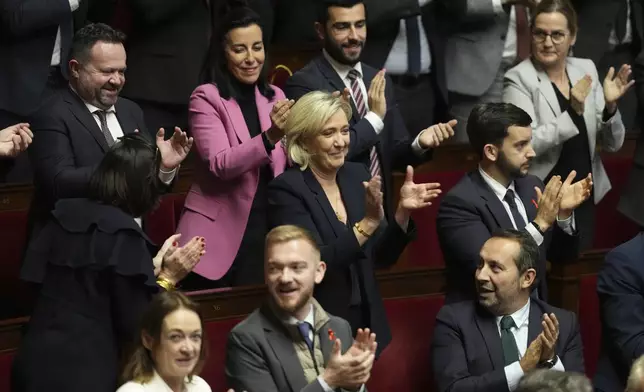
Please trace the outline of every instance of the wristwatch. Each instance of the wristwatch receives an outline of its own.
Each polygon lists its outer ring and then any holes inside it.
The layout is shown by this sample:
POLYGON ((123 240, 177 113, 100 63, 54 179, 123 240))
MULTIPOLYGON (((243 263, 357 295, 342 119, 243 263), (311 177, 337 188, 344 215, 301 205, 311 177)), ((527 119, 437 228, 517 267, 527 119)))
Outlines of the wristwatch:
POLYGON ((558 360, 558 356, 555 355, 554 358, 551 359, 546 361, 540 362, 537 366, 537 368, 544 369, 551 369, 557 364, 558 360))

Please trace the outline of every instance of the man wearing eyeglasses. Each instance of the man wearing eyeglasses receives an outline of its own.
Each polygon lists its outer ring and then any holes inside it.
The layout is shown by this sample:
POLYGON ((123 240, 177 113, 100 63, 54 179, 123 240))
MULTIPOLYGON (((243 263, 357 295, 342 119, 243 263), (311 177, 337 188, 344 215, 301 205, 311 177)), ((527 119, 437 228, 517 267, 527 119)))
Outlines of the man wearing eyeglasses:
POLYGON ((468 117, 473 107, 479 103, 502 102, 503 76, 508 69, 529 56, 530 44, 529 10, 538 4, 539 0, 440 0, 446 13, 437 19, 449 21, 451 30, 446 46, 446 68, 451 116, 459 121, 455 133, 455 140, 465 144, 468 140, 466 130, 468 117))

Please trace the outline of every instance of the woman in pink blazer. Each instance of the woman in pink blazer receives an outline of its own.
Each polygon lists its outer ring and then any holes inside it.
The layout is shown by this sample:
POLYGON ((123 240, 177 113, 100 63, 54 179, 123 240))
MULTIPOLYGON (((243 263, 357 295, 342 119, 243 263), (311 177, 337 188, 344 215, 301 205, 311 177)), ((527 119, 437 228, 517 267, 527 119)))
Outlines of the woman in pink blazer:
POLYGON ((194 182, 188 193, 177 231, 187 240, 198 233, 205 238, 211 250, 183 283, 184 289, 201 289, 263 283, 263 239, 268 231, 267 220, 267 187, 270 180, 283 172, 288 162, 280 141, 283 135, 282 128, 292 102, 285 99, 284 93, 278 88, 268 84, 264 68, 265 54, 259 18, 256 13, 243 5, 231 6, 227 4, 213 25, 213 34, 204 72, 208 83, 199 86, 191 96, 189 106, 189 120, 195 148, 200 159, 196 169, 194 182))

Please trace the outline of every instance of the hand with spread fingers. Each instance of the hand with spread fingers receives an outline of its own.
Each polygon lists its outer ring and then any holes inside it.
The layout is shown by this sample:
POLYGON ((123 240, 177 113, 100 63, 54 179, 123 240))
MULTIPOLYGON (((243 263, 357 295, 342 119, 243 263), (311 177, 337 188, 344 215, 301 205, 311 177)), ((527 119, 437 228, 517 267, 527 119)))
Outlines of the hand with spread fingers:
POLYGON ((617 101, 635 84, 635 80, 629 80, 632 73, 632 69, 630 65, 624 64, 620 68, 616 75, 615 70, 612 66, 608 72, 604 80, 603 86, 605 103, 606 103, 606 108, 609 113, 614 113, 617 107, 617 101))
POLYGON ((571 216, 572 212, 590 197, 593 185, 592 178, 592 174, 589 173, 587 177, 572 184, 577 172, 573 170, 568 176, 561 189, 562 197, 560 204, 560 208, 558 216, 559 219, 566 219, 571 216))
POLYGON ((169 247, 163 256, 160 273, 157 278, 166 280, 175 285, 185 277, 196 265, 205 253, 205 239, 202 237, 193 237, 190 241, 181 247, 175 242, 169 247))
POLYGON ((387 105, 385 93, 386 86, 385 69, 380 70, 372 80, 367 94, 368 96, 368 101, 369 109, 378 115, 382 119, 384 120, 387 110, 387 105))
POLYGON ((395 219, 399 226, 405 231, 407 231, 411 211, 423 208, 432 205, 431 201, 440 195, 441 192, 439 183, 428 183, 416 184, 414 181, 414 170, 412 166, 407 166, 406 177, 404 182, 400 190, 400 197, 397 209, 395 213, 395 219))
POLYGON ((540 228, 544 232, 550 228, 556 219, 558 214, 563 195, 560 191, 562 187, 561 176, 556 175, 551 178, 543 191, 543 193, 539 187, 535 187, 537 198, 537 214, 534 221, 540 228))
POLYGON ((12 158, 18 156, 21 152, 25 151, 32 142, 33 138, 33 134, 29 127, 29 123, 19 123, 0 130, 0 158, 5 157, 12 158))
POLYGON ((187 136, 186 132, 183 132, 179 127, 175 127, 171 139, 165 140, 165 132, 164 128, 160 128, 156 136, 156 144, 161 156, 161 169, 165 171, 170 171, 178 167, 187 156, 193 144, 193 138, 187 136))
POLYGON ((544 314, 543 317, 542 324, 543 330, 539 337, 542 343, 542 348, 540 358, 540 362, 543 362, 551 360, 556 356, 556 346, 559 334, 559 323, 554 313, 549 314, 544 314))
POLYGON ((366 351, 370 351, 375 354, 377 347, 376 334, 371 332, 369 328, 364 329, 360 328, 357 331, 355 339, 353 344, 347 352, 349 355, 356 356, 366 351))
POLYGON ((450 122, 436 124, 422 131, 421 132, 418 140, 420 145, 423 149, 435 148, 454 135, 454 128, 458 122, 455 118, 449 121, 450 122))
POLYGON ((570 93, 570 103, 574 111, 579 115, 583 115, 585 108, 585 103, 586 99, 592 90, 592 80, 591 76, 587 74, 581 79, 571 88, 570 93))

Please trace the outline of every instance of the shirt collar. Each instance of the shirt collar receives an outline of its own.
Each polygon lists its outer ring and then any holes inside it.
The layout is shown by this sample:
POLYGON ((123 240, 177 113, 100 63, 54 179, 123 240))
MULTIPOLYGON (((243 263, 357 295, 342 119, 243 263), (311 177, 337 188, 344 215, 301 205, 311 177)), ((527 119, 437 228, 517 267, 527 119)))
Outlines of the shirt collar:
MULTIPOLYGON (((75 89, 75 88, 70 85, 70 88, 73 92, 75 94, 81 99, 87 108, 93 115, 94 112, 103 110, 87 102, 79 95, 75 89)), ((115 107, 114 105, 104 111, 109 113, 110 112, 115 113, 115 107)))
POLYGON ((508 189, 512 190, 516 194, 514 181, 511 182, 507 188, 503 185, 493 178, 482 169, 480 165, 479 165, 478 169, 480 173, 484 180, 487 184, 497 196, 501 200, 503 200, 506 194, 508 189))
MULTIPOLYGON (((313 304, 309 304, 310 309, 309 312, 303 321, 303 322, 308 322, 312 327, 315 325, 314 322, 315 321, 314 316, 314 309, 313 304)), ((289 316, 289 317, 283 320, 283 322, 289 325, 297 325, 301 323, 302 321, 301 321, 296 318, 292 316, 289 316)))
MULTIPOLYGON (((528 299, 527 303, 520 309, 510 315, 514 321, 517 329, 519 329, 523 326, 527 325, 529 321, 530 300, 528 299)), ((502 318, 506 316, 496 316, 496 322, 497 326, 499 326, 502 318)))
POLYGON ((323 55, 327 61, 331 64, 332 67, 344 82, 348 77, 349 71, 353 69, 359 72, 361 79, 363 75, 361 64, 361 62, 356 63, 353 67, 345 64, 340 63, 331 57, 325 49, 323 49, 323 55))
MULTIPOLYGON (((146 384, 154 387, 156 388, 150 388, 156 391, 166 391, 171 392, 171 389, 163 379, 158 373, 155 369, 154 372, 152 379, 147 383, 146 384)), ((185 385, 190 387, 191 383, 192 382, 189 382, 187 376, 184 381, 185 385)))

